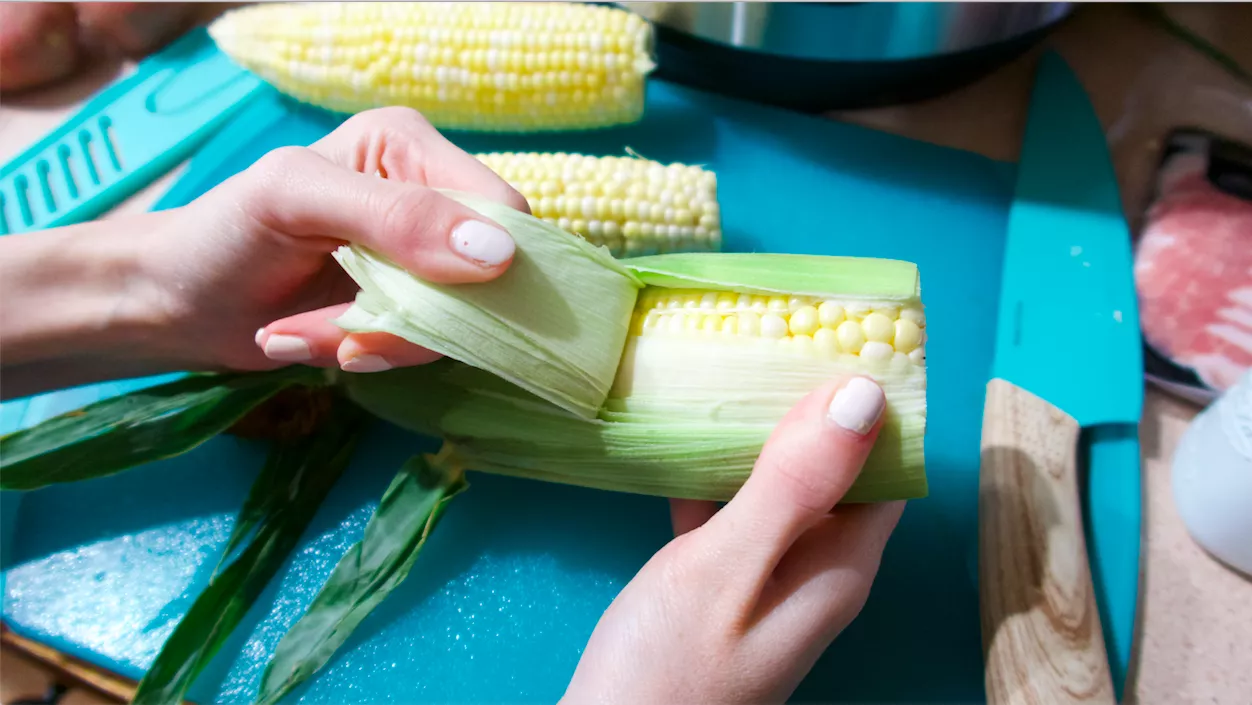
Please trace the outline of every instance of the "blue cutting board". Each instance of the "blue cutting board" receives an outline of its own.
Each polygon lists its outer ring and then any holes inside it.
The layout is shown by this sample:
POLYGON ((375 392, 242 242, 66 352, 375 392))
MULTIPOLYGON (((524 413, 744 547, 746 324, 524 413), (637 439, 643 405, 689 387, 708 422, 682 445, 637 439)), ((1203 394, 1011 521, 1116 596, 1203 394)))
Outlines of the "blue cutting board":
MULTIPOLYGON (((928 315, 929 420, 926 447, 931 496, 911 503, 887 549, 875 588, 861 616, 831 647, 796 694, 798 702, 975 702, 983 700, 976 561, 977 480, 984 387, 990 370, 1006 219, 1013 186, 1014 167, 981 156, 654 82, 650 88, 647 118, 637 126, 588 134, 516 137, 451 134, 465 150, 549 150, 621 155, 628 146, 651 159, 704 164, 717 171, 727 249, 888 257, 915 261, 920 269, 928 315)), ((601 612, 640 566, 670 537, 666 501, 473 474, 471 490, 453 504, 410 578, 359 630, 322 674, 293 696, 301 702, 553 702, 559 697, 601 612)), ((9 553, 4 617, 16 630, 137 679, 207 579, 265 450, 255 443, 222 436, 190 454, 110 478, 38 491, 24 496, 9 553)), ((379 422, 292 559, 189 695, 200 702, 249 702, 272 647, 307 605, 340 555, 355 539, 397 466, 427 442, 379 422)), ((310 143, 333 129, 342 118, 266 94, 206 146, 161 205, 183 204, 278 146, 310 143)), ((0 405, 2 432, 146 381, 94 387, 0 405)), ((1132 465, 1104 472, 1103 493, 1138 496, 1137 451, 1132 465)), ((1126 465, 1127 452, 1093 453, 1103 465, 1126 465)))

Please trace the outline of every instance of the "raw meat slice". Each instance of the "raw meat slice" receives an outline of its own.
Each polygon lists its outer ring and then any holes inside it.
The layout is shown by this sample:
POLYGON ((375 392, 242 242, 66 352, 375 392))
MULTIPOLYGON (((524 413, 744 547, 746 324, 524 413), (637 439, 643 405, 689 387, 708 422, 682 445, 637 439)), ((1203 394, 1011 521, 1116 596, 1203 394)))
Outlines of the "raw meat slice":
POLYGON ((1176 364, 1191 369, 1207 387, 1219 393, 1233 386, 1242 372, 1252 366, 1252 203, 1218 189, 1207 179, 1207 156, 1184 152, 1169 159, 1162 169, 1159 197, 1149 213, 1145 229, 1137 245, 1135 267, 1141 323, 1145 339, 1154 350, 1176 364))

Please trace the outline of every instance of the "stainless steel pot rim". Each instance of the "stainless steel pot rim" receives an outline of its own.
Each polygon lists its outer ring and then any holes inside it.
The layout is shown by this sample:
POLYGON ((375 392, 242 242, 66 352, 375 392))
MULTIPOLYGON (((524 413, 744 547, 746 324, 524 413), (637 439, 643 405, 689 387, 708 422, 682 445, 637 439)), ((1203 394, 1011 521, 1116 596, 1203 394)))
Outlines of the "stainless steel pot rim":
POLYGON ((1073 10, 1073 3, 958 3, 862 2, 842 3, 818 2, 619 2, 614 4, 630 10, 660 26, 711 42, 742 50, 809 60, 875 62, 913 60, 970 50, 1011 40, 1059 22, 1073 10))

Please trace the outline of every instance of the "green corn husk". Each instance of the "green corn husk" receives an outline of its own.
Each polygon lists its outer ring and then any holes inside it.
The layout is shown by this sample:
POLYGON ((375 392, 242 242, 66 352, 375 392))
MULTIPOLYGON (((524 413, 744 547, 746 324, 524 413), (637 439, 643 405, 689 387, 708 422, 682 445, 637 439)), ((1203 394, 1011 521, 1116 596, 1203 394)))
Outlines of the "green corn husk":
MULTIPOLYGON (((401 426, 446 439, 450 446, 448 455, 465 468, 604 489, 673 497, 728 500, 745 480, 772 429, 792 406, 820 384, 843 375, 867 374, 882 384, 888 401, 883 430, 867 465, 844 501, 861 502, 922 497, 927 493, 923 447, 925 423, 925 369, 900 357, 874 362, 851 355, 824 357, 770 345, 745 344, 719 336, 641 337, 636 329, 628 339, 612 389, 593 420, 571 414, 518 387, 473 366, 449 360, 421 367, 344 378, 350 397, 371 412, 401 426)), ((857 258, 703 253, 659 256, 622 260, 649 287, 641 293, 643 298, 684 290, 796 295, 864 302, 868 306, 921 306, 916 266, 903 262, 857 258)))
POLYGON ((605 250, 529 215, 470 194, 443 191, 447 195, 484 214, 509 231, 517 244, 516 254, 506 273, 486 284, 446 286, 424 282, 376 254, 358 246, 343 246, 334 256, 362 289, 354 304, 335 324, 352 332, 386 332, 493 373, 580 417, 593 418, 603 403, 614 379, 641 282, 605 250))

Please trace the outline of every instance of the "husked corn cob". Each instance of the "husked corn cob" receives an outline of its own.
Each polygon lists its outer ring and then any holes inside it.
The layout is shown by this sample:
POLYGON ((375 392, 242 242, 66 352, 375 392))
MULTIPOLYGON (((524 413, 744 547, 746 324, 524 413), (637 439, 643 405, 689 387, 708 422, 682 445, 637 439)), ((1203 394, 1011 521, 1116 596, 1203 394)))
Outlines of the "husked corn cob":
POLYGON ((501 2, 259 4, 230 11, 209 28, 219 47, 236 62, 297 99, 332 110, 351 113, 389 105, 404 105, 420 110, 436 127, 461 130, 523 132, 598 128, 638 121, 644 109, 644 81, 653 68, 651 26, 634 14, 614 8, 572 3, 501 2))
POLYGON ((513 186, 527 199, 535 216, 598 245, 606 246, 615 257, 677 252, 720 251, 722 235, 715 173, 698 167, 675 163, 670 165, 635 157, 598 157, 561 153, 493 153, 477 155, 479 159, 513 186))

